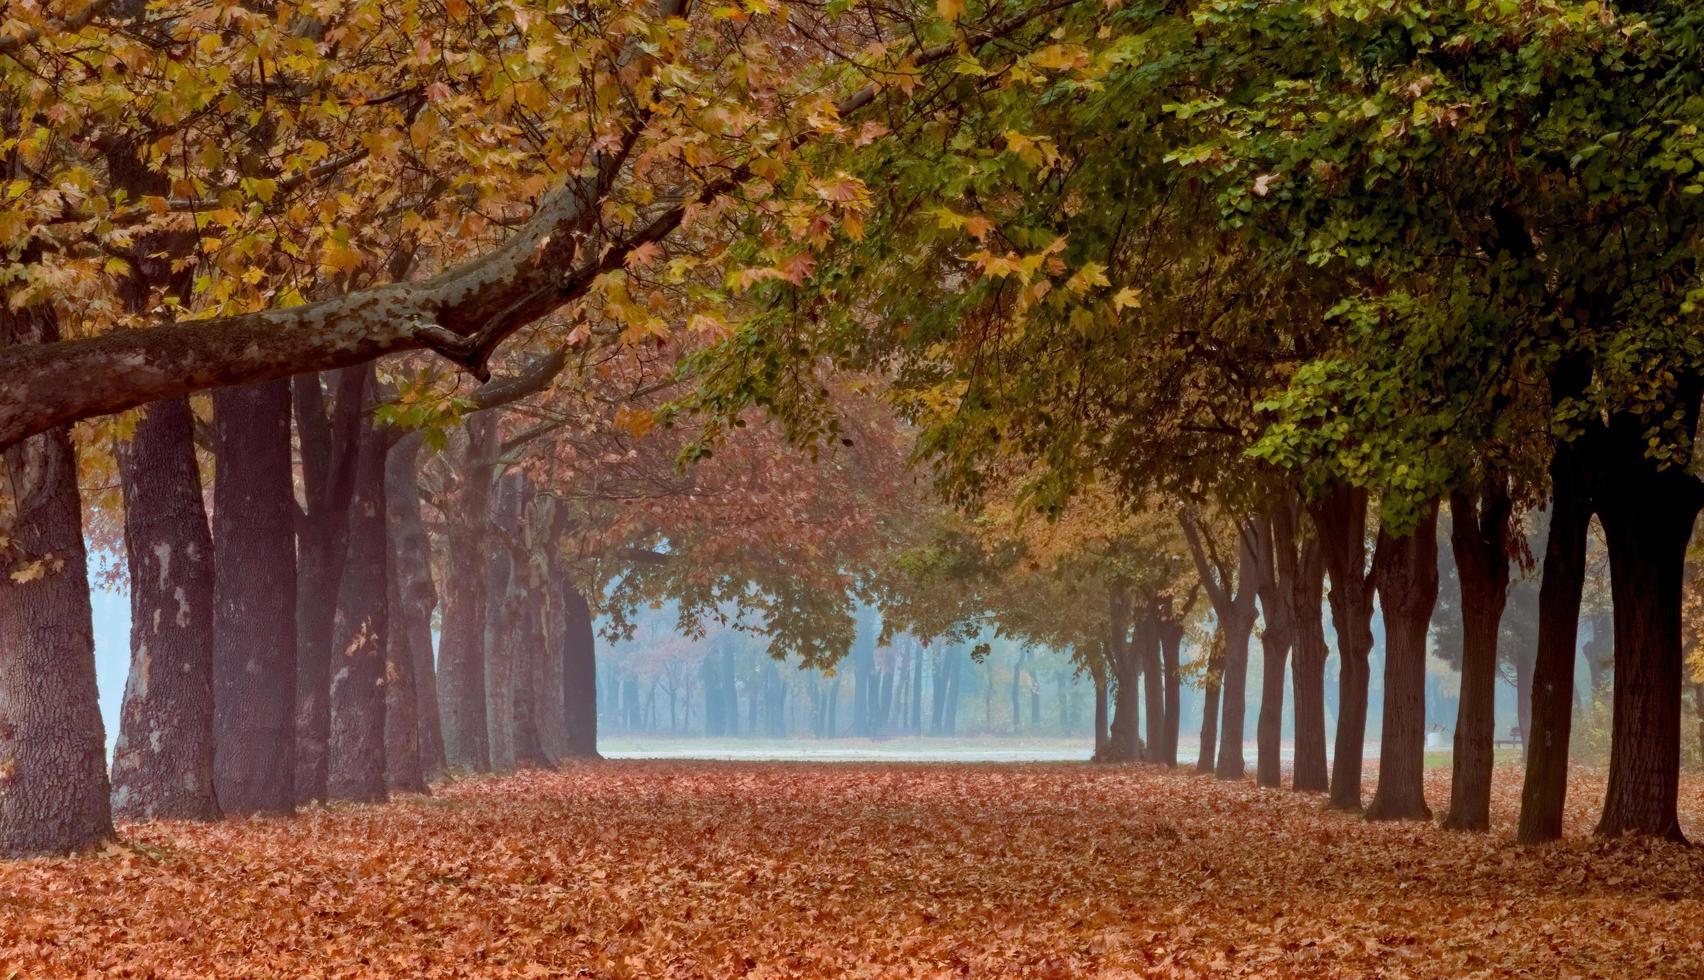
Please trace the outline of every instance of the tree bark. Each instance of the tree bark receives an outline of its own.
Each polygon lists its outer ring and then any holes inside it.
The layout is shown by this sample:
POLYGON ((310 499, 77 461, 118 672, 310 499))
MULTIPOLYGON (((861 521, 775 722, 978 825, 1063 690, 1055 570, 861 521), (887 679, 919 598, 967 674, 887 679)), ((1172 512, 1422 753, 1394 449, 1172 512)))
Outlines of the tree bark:
MULTIPOLYGON (((1222 778, 1240 779, 1245 773, 1244 735, 1246 708, 1246 677, 1250 638, 1256 616, 1257 576, 1252 529, 1247 522, 1238 525, 1236 567, 1234 573, 1219 549, 1214 547, 1207 528, 1194 516, 1187 513, 1181 522, 1196 568, 1218 617, 1224 645, 1221 656, 1222 670, 1215 678, 1221 689, 1209 702, 1222 701, 1223 728, 1218 731, 1218 755, 1214 772, 1222 778)), ((1204 727, 1203 744, 1205 749, 1208 734, 1204 727)))
POLYGON ((1207 670, 1204 682, 1203 715, 1199 741, 1199 749, 1196 771, 1200 773, 1211 773, 1214 769, 1216 755, 1221 679, 1223 669, 1225 636, 1222 626, 1214 634, 1208 654, 1207 670))
POLYGON ((289 383, 279 380, 215 393, 215 475, 213 533, 215 564, 214 639, 215 793, 227 814, 290 814, 294 802, 295 590, 294 522, 296 505, 292 491, 289 383))
POLYGON ((1139 616, 1134 636, 1135 653, 1143 679, 1146 744, 1144 754, 1145 761, 1161 763, 1168 722, 1166 710, 1160 659, 1160 611, 1158 602, 1150 602, 1139 616))
POLYGON ((1282 782, 1281 752, 1285 670, 1295 632, 1290 586, 1296 573, 1294 532, 1295 514, 1293 507, 1286 502, 1275 507, 1256 527, 1255 545, 1258 592, 1264 625, 1261 636, 1263 663, 1261 708, 1257 724, 1257 785, 1277 788, 1282 782))
POLYGON ((1331 581, 1329 601, 1339 648, 1340 670, 1339 704, 1329 804, 1336 809, 1359 810, 1369 674, 1368 657, 1372 643, 1370 624, 1374 593, 1366 565, 1366 491, 1339 486, 1308 506, 1321 543, 1325 566, 1331 581))
MULTIPOLYGON (((1683 681, 1681 607, 1686 548, 1704 497, 1699 481, 1681 466, 1660 467, 1647 456, 1642 419, 1613 417, 1591 461, 1596 477, 1593 498, 1606 539, 1614 605, 1615 674, 1610 772, 1602 816, 1595 832, 1601 835, 1639 834, 1684 841, 1677 819, 1681 699, 1683 681)), ((1681 403, 1686 415, 1682 430, 1690 435, 1696 427, 1698 396, 1693 392, 1681 403)))
POLYGON ((1092 670, 1092 676, 1094 688, 1094 746, 1093 761, 1102 762, 1107 761, 1110 753, 1111 741, 1109 729, 1109 694, 1108 671, 1103 657, 1096 660, 1092 670))
POLYGON ((1452 786, 1450 807, 1443 824, 1448 829, 1483 831, 1488 830, 1494 739, 1494 703, 1500 623, 1508 595, 1511 503, 1506 477, 1499 474, 1490 476, 1478 507, 1467 490, 1457 489, 1450 496, 1452 549, 1458 572, 1463 633, 1460 675, 1460 694, 1452 760, 1452 786))
POLYGON ((386 458, 386 517, 392 558, 389 567, 395 600, 388 610, 391 629, 386 639, 399 672, 405 657, 415 701, 412 713, 392 698, 387 701, 387 765, 393 766, 392 788, 410 791, 411 773, 391 749, 393 743, 401 754, 407 755, 407 735, 399 730, 392 736, 393 727, 413 718, 421 782, 427 784, 443 777, 447 770, 439 709, 431 628, 431 615, 438 602, 430 564, 430 546, 421 516, 418 480, 418 456, 424 440, 420 432, 406 434, 390 450, 386 458))
POLYGON ((513 703, 515 677, 519 656, 518 643, 520 627, 519 590, 512 587, 519 566, 515 553, 520 547, 520 512, 525 491, 523 475, 515 471, 500 479, 494 496, 489 531, 492 542, 485 563, 487 607, 486 611, 485 662, 486 708, 491 768, 498 771, 510 771, 515 768, 513 703))
POLYGON ((583 593, 570 581, 564 578, 560 586, 566 617, 567 627, 564 637, 563 660, 563 694, 570 755, 579 758, 597 758, 597 724, 595 640, 591 610, 583 593))
POLYGON ((458 485, 446 516, 448 542, 444 594, 443 630, 440 642, 439 691, 447 763, 450 767, 474 773, 490 770, 485 687, 486 551, 489 535, 485 532, 491 492, 490 468, 496 440, 496 420, 490 412, 470 417, 466 425, 467 441, 461 461, 458 485))
POLYGON ((1180 669, 1184 628, 1180 616, 1183 611, 1169 607, 1160 623, 1159 634, 1163 672, 1165 727, 1157 761, 1166 766, 1176 768, 1180 732, 1181 690, 1181 676, 1180 669))
MULTIPOLYGON (((51 428, 0 451, 0 607, 0 859, 67 853, 88 848, 113 836, 102 724, 96 687, 92 619, 75 458, 67 427, 51 428)), ((17 343, 58 341, 58 318, 49 305, 13 310, 0 303, 0 350, 17 343)))
POLYGON ((1322 606, 1325 569, 1320 537, 1303 509, 1279 529, 1277 554, 1280 566, 1280 581, 1288 586, 1293 632, 1292 682, 1294 705, 1294 758, 1291 784, 1294 791, 1326 792, 1330 789, 1326 752, 1324 665, 1329 652, 1324 633, 1322 606), (1285 545, 1286 531, 1291 542, 1285 545))
POLYGON ((221 815, 213 786, 213 550, 193 441, 193 418, 185 398, 149 405, 129 441, 119 445, 117 454, 124 499, 125 543, 129 568, 131 609, 131 656, 112 768, 112 808, 117 819, 134 821, 164 819, 213 820, 221 815))
MULTIPOLYGON (((385 480, 386 435, 382 428, 373 424, 370 415, 375 399, 367 397, 358 438, 358 455, 348 518, 348 547, 340 589, 336 620, 334 664, 330 681, 330 727, 328 747, 327 792, 328 799, 362 802, 384 802, 388 789, 385 722, 388 640, 388 545, 385 480)), ((366 389, 372 392, 374 381, 369 377, 366 389)))
POLYGON ((328 419, 321 376, 309 373, 292 379, 292 400, 299 446, 305 500, 296 530, 297 595, 296 599, 295 798, 298 805, 326 799, 330 705, 329 698, 340 584, 349 549, 348 530, 353 478, 360 447, 360 424, 371 368, 350 368, 329 377, 336 385, 336 405, 328 419))
POLYGON ((1413 532, 1398 538, 1381 528, 1373 566, 1386 637, 1383 734, 1381 739, 1378 784, 1365 816, 1371 820, 1430 819, 1432 814, 1424 799, 1425 679, 1428 631, 1438 592, 1437 505, 1427 504, 1413 532))
POLYGON ((1550 468, 1552 487, 1548 528, 1539 597, 1539 617, 1528 762, 1525 773, 1517 840, 1528 845, 1561 838, 1566 788, 1578 622, 1584 581, 1587 538, 1591 512, 1579 448, 1566 442, 1556 446, 1550 468))
POLYGON ((1110 611, 1107 644, 1111 664, 1113 705, 1106 762, 1132 762, 1142 757, 1138 715, 1139 690, 1138 661, 1130 635, 1130 611, 1128 599, 1122 595, 1114 595, 1109 602, 1110 611))

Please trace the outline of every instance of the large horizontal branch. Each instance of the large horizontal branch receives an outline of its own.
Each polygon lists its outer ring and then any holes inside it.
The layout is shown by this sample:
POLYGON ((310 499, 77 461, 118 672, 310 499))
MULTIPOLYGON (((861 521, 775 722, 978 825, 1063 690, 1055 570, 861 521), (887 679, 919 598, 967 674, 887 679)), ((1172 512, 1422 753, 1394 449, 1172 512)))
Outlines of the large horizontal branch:
MULTIPOLYGON (((680 226, 691 204, 709 201, 750 179, 744 168, 703 188, 691 199, 659 212, 625 237, 610 243, 596 237, 601 210, 645 124, 635 118, 624 133, 620 148, 600 155, 595 171, 552 193, 516 234, 487 254, 422 281, 389 284, 298 307, 202 321, 183 322, 48 344, 18 345, 0 349, 0 448, 52 427, 206 389, 249 383, 356 364, 390 353, 425 348, 435 350, 485 381, 487 360, 498 344, 514 331, 583 297, 601 273, 621 267, 633 249, 668 237, 680 226)), ((981 43, 1001 37, 1078 0, 1059 0, 1009 19, 968 39, 981 43)), ((872 82, 847 95, 837 106, 844 117, 872 103, 881 87, 872 82)), ((950 43, 922 51, 911 61, 919 67, 953 56, 960 48, 950 43)), ((685 0, 663 0, 664 17, 682 12, 685 0)))

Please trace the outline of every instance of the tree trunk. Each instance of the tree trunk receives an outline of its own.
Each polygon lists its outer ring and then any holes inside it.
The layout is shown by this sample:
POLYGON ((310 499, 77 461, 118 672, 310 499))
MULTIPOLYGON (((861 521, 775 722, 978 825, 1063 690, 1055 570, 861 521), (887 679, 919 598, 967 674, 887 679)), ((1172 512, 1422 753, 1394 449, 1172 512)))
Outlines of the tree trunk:
POLYGON ((1329 601, 1339 648, 1339 704, 1329 806, 1347 810, 1360 810, 1362 762, 1367 710, 1373 591, 1366 568, 1366 491, 1339 486, 1309 505, 1331 583, 1329 601))
MULTIPOLYGON (((1685 841, 1677 820, 1681 699, 1683 682, 1681 604, 1686 550, 1704 495, 1696 478, 1677 465, 1660 469, 1647 456, 1642 421, 1618 417, 1611 421, 1593 467, 1598 482, 1593 495, 1607 544, 1614 609, 1615 684, 1609 781, 1597 834, 1603 835, 1640 834, 1685 841)), ((1686 433, 1692 433, 1698 402, 1695 395, 1687 407, 1686 433)))
POLYGON ((1103 660, 1097 660, 1092 670, 1094 690, 1094 744, 1093 761, 1102 762, 1108 761, 1111 743, 1109 728, 1109 697, 1108 672, 1103 660))
POLYGON ((348 529, 353 474, 360 449, 360 425, 370 369, 357 367, 329 375, 325 380, 336 379, 337 399, 332 418, 327 418, 322 377, 312 373, 292 379, 292 398, 300 451, 305 503, 296 532, 296 662, 294 784, 297 805, 326 799, 330 709, 329 696, 341 578, 349 550, 348 529))
MULTIPOLYGON (((0 451, 0 678, 0 859, 66 853, 90 847, 113 836, 103 730, 96 687, 92 619, 75 458, 67 427, 55 427, 0 451)), ((13 310, 0 303, 0 349, 13 344, 58 341, 57 315, 46 304, 13 310)))
MULTIPOLYGON (((411 713, 387 700, 387 764, 392 760, 390 729, 407 714, 415 720, 421 781, 426 784, 444 777, 447 768, 439 709, 431 629, 431 615, 438 602, 430 564, 430 547, 421 517, 418 481, 418 457, 424 438, 417 432, 408 434, 392 447, 386 459, 386 513, 392 557, 389 568, 397 601, 389 608, 390 630, 388 640, 395 658, 408 657, 416 707, 411 713)), ((397 748, 406 754, 405 735, 397 734, 397 748)), ((406 779, 409 774, 401 769, 393 774, 406 779)), ((393 788, 409 789, 393 781, 393 788)))
POLYGON ((1139 696, 1139 661, 1130 634, 1130 611, 1127 599, 1121 595, 1111 598, 1107 645, 1111 667, 1113 705, 1106 762, 1129 762, 1138 760, 1141 756, 1138 710, 1139 696))
POLYGON ((1220 701, 1220 680, 1223 670, 1225 635, 1222 627, 1214 632, 1208 656, 1207 670, 1204 682, 1203 715, 1199 743, 1199 751, 1196 769, 1197 773, 1208 773, 1214 770, 1220 701))
POLYGON ((459 485, 446 518, 448 538, 442 635, 440 640, 439 691, 447 764, 471 773, 490 770, 485 684, 485 568, 489 535, 486 530, 491 488, 490 469, 495 450, 496 418, 488 412, 473 416, 466 424, 467 443, 462 461, 459 485))
POLYGON ((1499 629, 1509 587, 1509 530, 1511 506, 1506 477, 1493 476, 1483 495, 1483 506, 1477 508, 1468 492, 1458 489, 1451 494, 1451 542, 1458 573, 1463 634, 1460 662, 1460 696, 1453 748, 1451 802, 1443 825, 1450 829, 1478 831, 1488 830, 1494 739, 1494 703, 1499 629))
POLYGON ((597 694, 595 640, 592 615, 586 598, 570 580, 563 578, 560 587, 566 622, 563 649, 563 697, 569 756, 585 759, 597 758, 597 694))
POLYGON ((1377 788, 1365 814, 1369 820, 1430 819, 1432 814, 1424 799, 1425 677, 1429 625, 1438 595, 1437 506, 1432 502, 1426 506, 1413 532, 1398 538, 1381 528, 1374 564, 1376 586, 1385 627, 1386 644, 1383 727, 1377 788))
POLYGON ((1316 533, 1309 533, 1301 546, 1292 592, 1295 634, 1292 679, 1294 706, 1294 755, 1292 787, 1296 791, 1329 792, 1330 784, 1326 744, 1324 667, 1329 652, 1325 637, 1322 607, 1325 570, 1323 549, 1316 533))
MULTIPOLYGON (((369 419, 374 399, 366 399, 358 440, 358 456, 348 519, 348 549, 339 591, 330 692, 331 715, 327 755, 327 798, 360 802, 383 802, 387 797, 386 726, 385 722, 388 639, 388 539, 385 506, 385 433, 369 419)), ((371 377, 366 389, 373 390, 371 377)))
POLYGON ((1165 704, 1160 659, 1160 637, 1159 610, 1151 603, 1138 622, 1134 637, 1135 655, 1143 677, 1145 725, 1147 743, 1143 758, 1147 761, 1161 764, 1168 722, 1165 704))
POLYGON ((1263 663, 1261 703, 1257 727, 1257 784, 1266 787, 1281 786, 1281 752, 1285 670, 1295 631, 1290 587, 1297 572, 1295 553, 1295 512, 1292 505, 1287 502, 1273 508, 1268 517, 1256 526, 1256 567, 1258 575, 1258 593, 1264 626, 1261 636, 1263 663))
POLYGON ((214 632, 215 792, 222 809, 229 814, 290 814, 294 803, 295 679, 296 637, 294 527, 297 507, 292 489, 289 382, 280 380, 215 393, 215 471, 213 533, 215 564, 214 632))
POLYGON ((1591 514, 1578 447, 1559 443, 1550 465, 1552 492, 1540 590, 1537 650, 1534 671, 1530 747, 1525 773, 1517 840, 1528 845, 1561 838, 1566 789, 1578 620, 1584 582, 1587 536, 1591 514))
MULTIPOLYGON (((392 792, 425 793, 427 789, 421 751, 421 727, 418 717, 420 697, 417 691, 416 656, 407 629, 412 627, 397 568, 399 559, 393 545, 388 557, 386 573, 387 596, 386 605, 388 627, 385 633, 385 659, 384 750, 387 786, 392 792)), ((387 534, 387 541, 394 542, 394 536, 387 534)))
POLYGON ((1181 677, 1180 668, 1184 628, 1175 611, 1170 611, 1160 624, 1159 637, 1163 663, 1164 709, 1165 726, 1158 757, 1160 763, 1169 767, 1176 767, 1180 728, 1181 694, 1181 677))
MULTIPOLYGON (((537 695, 544 690, 545 659, 544 610, 543 604, 544 584, 529 568, 521 575, 523 594, 516 598, 519 614, 516 671, 513 687, 513 743, 516 768, 549 768, 552 763, 544 749, 540 724, 540 700, 537 695)), ((673 691, 669 702, 673 710, 673 691)))
POLYGON ((186 399, 149 405, 129 442, 120 444, 117 453, 124 497, 125 543, 130 574, 131 658, 112 769, 112 809, 119 820, 189 819, 210 821, 222 815, 213 788, 213 554, 193 440, 193 420, 186 399))
POLYGON ((518 606, 519 594, 511 585, 519 570, 516 551, 519 547, 521 502, 524 494, 524 477, 516 471, 499 480, 490 517, 491 546, 486 557, 486 649, 485 675, 490 763, 495 771, 512 771, 515 767, 513 724, 514 685, 519 655, 519 636, 521 612, 518 606))

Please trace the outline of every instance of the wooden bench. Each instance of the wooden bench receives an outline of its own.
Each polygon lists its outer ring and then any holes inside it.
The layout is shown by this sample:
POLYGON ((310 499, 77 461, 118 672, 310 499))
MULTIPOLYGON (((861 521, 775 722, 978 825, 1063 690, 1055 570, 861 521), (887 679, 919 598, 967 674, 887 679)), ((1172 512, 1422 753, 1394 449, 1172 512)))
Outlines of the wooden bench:
POLYGON ((1519 747, 1523 745, 1522 733, 1519 726, 1514 726, 1509 731, 1508 735, 1503 738, 1494 738, 1494 747, 1510 746, 1519 747))

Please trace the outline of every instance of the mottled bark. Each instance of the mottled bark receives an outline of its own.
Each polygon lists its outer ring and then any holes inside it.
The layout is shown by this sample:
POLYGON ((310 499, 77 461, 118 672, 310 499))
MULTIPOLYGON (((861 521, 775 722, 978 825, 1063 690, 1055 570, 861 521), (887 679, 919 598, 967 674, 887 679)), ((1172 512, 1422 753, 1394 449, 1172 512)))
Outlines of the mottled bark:
POLYGON ((1378 784, 1365 813, 1369 820, 1431 819, 1431 812, 1424 799, 1425 677, 1428 628, 1438 595, 1437 505, 1427 504, 1413 530, 1399 538, 1381 528, 1374 560, 1374 576, 1386 636, 1383 717, 1378 784))
POLYGON ((1550 468, 1552 487, 1548 528, 1539 597, 1539 619, 1528 762, 1525 773, 1517 839, 1524 843, 1537 843, 1561 838, 1566 789, 1578 621, 1584 581, 1587 537, 1591 511, 1577 448, 1566 443, 1556 446, 1550 468))
POLYGON ((1329 602, 1338 643, 1340 693, 1329 803, 1334 809, 1359 810, 1361 805, 1361 780, 1367 707, 1373 588, 1366 564, 1366 522, 1367 498, 1365 490, 1338 486, 1309 506, 1331 584, 1329 602))
POLYGON ((1510 531, 1511 505, 1506 476, 1491 475, 1477 505, 1468 490, 1457 489, 1450 496, 1451 543, 1458 574, 1463 635, 1460 659, 1460 697, 1454 738, 1451 800, 1443 825, 1451 829, 1479 831, 1488 830, 1493 756, 1498 633, 1510 582, 1510 531))
POLYGON ((294 796, 295 595, 294 514, 290 449, 290 393, 288 381, 272 381, 219 391, 215 396, 215 473, 213 532, 215 563, 214 637, 215 791, 221 807, 230 814, 292 813, 294 796))
POLYGON ((124 501, 125 539, 131 599, 131 656, 112 768, 112 808, 121 820, 187 819, 210 820, 221 816, 213 786, 213 551, 193 441, 193 420, 186 399, 178 399, 147 406, 130 440, 119 445, 117 452, 124 501))
MULTIPOLYGON (((393 742, 401 753, 407 753, 407 735, 399 730, 393 738, 390 731, 406 717, 414 719, 420 777, 426 784, 443 777, 447 769, 439 710, 431 627, 432 613, 437 604, 437 592, 431 573, 429 541, 421 518, 418 482, 418 456, 424 440, 418 432, 403 437, 392 447, 386 458, 386 515, 391 553, 390 572, 396 600, 389 608, 390 629, 387 641, 399 671, 406 656, 415 700, 413 712, 408 712, 392 698, 387 700, 387 765, 404 765, 390 749, 393 742)), ((405 770, 395 770, 392 787, 405 790, 411 773, 405 770)))
POLYGON ((518 597, 516 672, 513 685, 512 740, 516 768, 549 768, 552 763, 544 748, 540 724, 539 693, 545 689, 546 640, 544 626, 544 583, 539 575, 521 574, 523 594, 518 597))
MULTIPOLYGON (((96 689, 92 619, 75 458, 67 427, 47 429, 0 452, 0 678, 0 859, 64 853, 87 848, 113 836, 102 726, 96 689)), ((49 305, 11 309, 0 303, 0 349, 23 342, 50 342, 58 340, 57 316, 49 305)))
POLYGON ((520 623, 520 590, 511 587, 517 572, 516 552, 520 546, 520 516, 525 479, 518 471, 501 478, 493 497, 489 532, 491 543, 485 558, 486 593, 485 670, 486 710, 490 766, 499 772, 515 769, 513 704, 520 623))
MULTIPOLYGON (((338 600, 330 690, 331 717, 328 746, 327 795, 329 799, 362 802, 383 802, 387 797, 387 770, 385 749, 386 663, 388 652, 388 538, 385 507, 385 477, 386 433, 369 418, 375 400, 368 398, 358 438, 358 455, 348 517, 348 546, 338 600)), ((367 388, 371 392, 374 383, 369 377, 367 388)))
POLYGON ((446 516, 448 543, 443 590, 445 604, 438 676, 439 694, 447 763, 452 768, 479 773, 490 769, 485 686, 485 653, 487 517, 491 492, 490 463, 496 440, 495 419, 489 412, 471 417, 466 426, 467 442, 460 461, 459 483, 446 516))
POLYGON ((292 379, 293 410, 300 453, 304 499, 296 533, 297 591, 296 599, 295 798, 298 805, 327 798, 327 753, 330 719, 329 698, 340 585, 349 548, 348 531, 351 494, 359 448, 361 411, 370 369, 349 368, 326 380, 336 383, 335 415, 328 418, 321 377, 309 373, 292 379))

